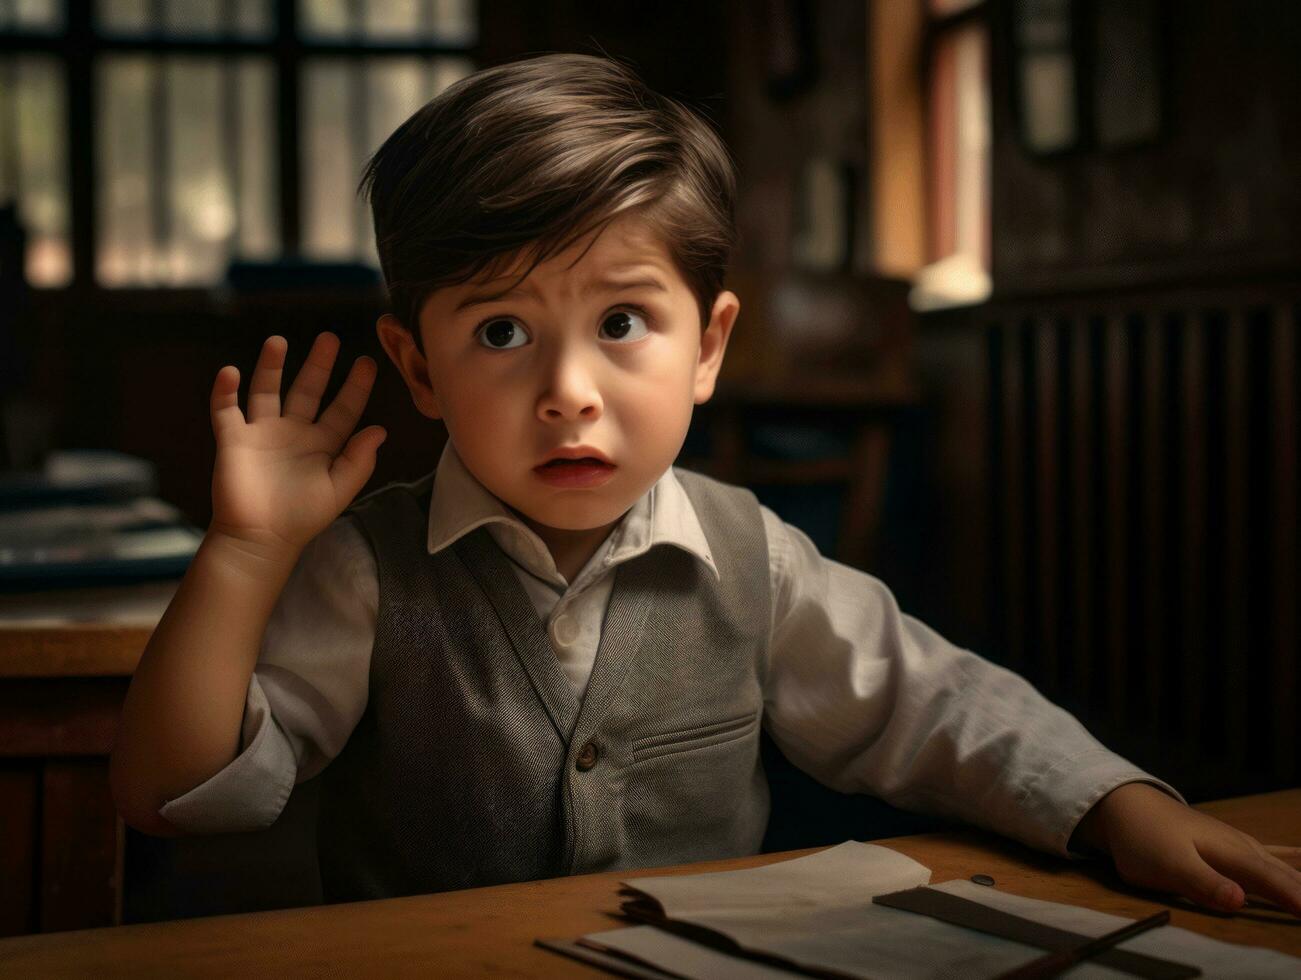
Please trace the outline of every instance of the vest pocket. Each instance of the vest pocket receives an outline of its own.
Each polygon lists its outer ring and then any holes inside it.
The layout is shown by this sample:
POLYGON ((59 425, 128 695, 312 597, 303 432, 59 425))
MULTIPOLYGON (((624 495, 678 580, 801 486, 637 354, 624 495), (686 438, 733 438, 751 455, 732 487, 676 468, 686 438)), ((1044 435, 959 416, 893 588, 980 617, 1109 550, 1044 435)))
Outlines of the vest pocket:
POLYGON ((757 712, 748 712, 736 717, 708 724, 666 733, 658 733, 633 740, 631 744, 631 764, 675 753, 729 742, 744 737, 756 724, 759 716, 757 712))

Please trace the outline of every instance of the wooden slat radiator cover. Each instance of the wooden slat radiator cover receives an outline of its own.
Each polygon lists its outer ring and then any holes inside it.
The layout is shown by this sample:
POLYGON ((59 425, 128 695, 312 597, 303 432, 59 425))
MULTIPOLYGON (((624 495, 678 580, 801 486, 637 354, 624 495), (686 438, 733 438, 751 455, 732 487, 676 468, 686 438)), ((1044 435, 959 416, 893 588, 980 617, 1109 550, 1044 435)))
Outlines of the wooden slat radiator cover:
POLYGON ((972 313, 986 355, 987 463, 989 636, 1000 660, 1027 677, 1051 698, 1075 709, 1107 744, 1144 747, 1197 795, 1300 783, 1298 688, 1298 368, 1301 291, 1291 286, 1257 291, 1191 291, 988 306, 972 313))

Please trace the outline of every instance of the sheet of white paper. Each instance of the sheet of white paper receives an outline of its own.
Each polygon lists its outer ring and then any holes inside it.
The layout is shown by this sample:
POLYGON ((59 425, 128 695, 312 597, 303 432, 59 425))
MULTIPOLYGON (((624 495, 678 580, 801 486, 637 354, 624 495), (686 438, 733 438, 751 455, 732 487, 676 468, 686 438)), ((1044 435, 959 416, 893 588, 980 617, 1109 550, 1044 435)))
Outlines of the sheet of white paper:
MULTIPOLYGON (((817 966, 857 978, 959 978, 996 974, 1040 956, 1043 951, 910 912, 871 904, 872 895, 927 883, 929 871, 904 856, 875 845, 848 842, 815 855, 747 871, 629 880, 628 884, 655 895, 674 918, 710 926, 748 948, 764 950, 803 965, 817 966)), ((1119 948, 1201 967, 1205 976, 1277 980, 1301 976, 1301 960, 1268 950, 1224 943, 1182 929, 1164 927, 1131 939, 1119 948)), ((1033 920, 1086 935, 1100 935, 1129 922, 1125 918, 1058 903, 1023 898, 958 879, 933 887, 1033 920)), ((709 980, 722 974, 699 951, 705 947, 654 928, 641 925, 634 930, 611 930, 592 937, 692 980, 709 980)), ((1082 980, 1125 977, 1122 973, 1092 962, 1075 966, 1070 975, 1082 980)), ((738 972, 737 978, 762 975, 738 972)))
MULTIPOLYGON (((953 980, 989 976, 1023 963, 1041 952, 1016 943, 953 926, 928 917, 882 906, 866 905, 857 908, 803 913, 757 939, 741 945, 785 957, 797 965, 814 966, 864 980, 953 980)), ((653 935, 638 936, 629 952, 663 969, 696 980, 711 980, 715 974, 708 968, 696 969, 681 957, 681 948, 670 934, 656 928, 653 935)), ((615 949, 624 950, 624 929, 599 934, 602 942, 615 949)), ((1103 976, 1116 976, 1109 970, 1103 976)))
POLYGON ((792 980, 806 975, 735 956, 649 925, 644 925, 588 934, 584 938, 599 942, 658 967, 684 976, 706 980, 792 980))
MULTIPOLYGON (((1160 927, 1128 940, 1118 948, 1200 967, 1205 977, 1231 977, 1235 980, 1295 980, 1301 976, 1301 959, 1268 949, 1246 946, 1219 941, 1192 931, 1176 927, 1160 927)), ((962 880, 953 880, 931 887, 1045 924, 1090 936, 1102 935, 1134 920, 1085 908, 1022 897, 962 880)), ((1083 978, 1124 976, 1114 971, 1087 963, 1073 970, 1070 976, 1083 978)))
POLYGON ((623 883, 655 897, 670 917, 708 924, 711 914, 725 912, 729 924, 753 920, 765 923, 801 909, 821 909, 870 903, 872 896, 929 883, 930 870, 909 857, 879 845, 849 841, 805 857, 778 862, 761 867, 734 871, 627 879, 623 883))

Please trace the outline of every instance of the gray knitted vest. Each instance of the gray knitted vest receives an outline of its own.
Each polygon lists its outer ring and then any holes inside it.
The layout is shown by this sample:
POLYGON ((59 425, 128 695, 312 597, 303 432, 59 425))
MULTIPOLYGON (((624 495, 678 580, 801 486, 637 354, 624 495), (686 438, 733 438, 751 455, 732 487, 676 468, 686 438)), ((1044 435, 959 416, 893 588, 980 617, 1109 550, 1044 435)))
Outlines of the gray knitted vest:
POLYGON ((675 471, 700 519, 721 582, 692 554, 664 544, 618 566, 592 674, 581 703, 553 653, 543 624, 499 547, 482 526, 433 556, 425 548, 432 474, 412 484, 391 484, 360 499, 349 509, 377 557, 379 603, 366 709, 346 745, 320 776, 318 853, 326 902, 366 900, 616 869, 654 866, 758 853, 769 814, 769 792, 759 755, 763 676, 770 619, 769 564, 762 519, 753 493, 686 471, 675 471))

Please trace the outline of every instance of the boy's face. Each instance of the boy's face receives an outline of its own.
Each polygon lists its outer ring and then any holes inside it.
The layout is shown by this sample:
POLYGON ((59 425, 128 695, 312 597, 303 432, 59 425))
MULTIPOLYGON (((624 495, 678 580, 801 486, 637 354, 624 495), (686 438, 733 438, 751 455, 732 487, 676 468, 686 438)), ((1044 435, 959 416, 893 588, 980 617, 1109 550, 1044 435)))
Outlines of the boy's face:
POLYGON ((693 406, 710 398, 740 302, 730 291, 719 294, 702 335, 697 300, 675 268, 666 249, 637 217, 628 215, 612 221, 592 244, 592 235, 538 266, 511 295, 480 301, 507 288, 527 266, 519 259, 502 276, 438 290, 425 301, 419 322, 425 357, 393 317, 380 318, 380 339, 403 375, 422 414, 444 420, 456 452, 482 485, 521 515, 551 545, 557 531, 603 531, 619 519, 673 463, 685 439, 693 406), (558 450, 579 448, 610 463, 595 467, 578 463, 545 465, 558 450))

